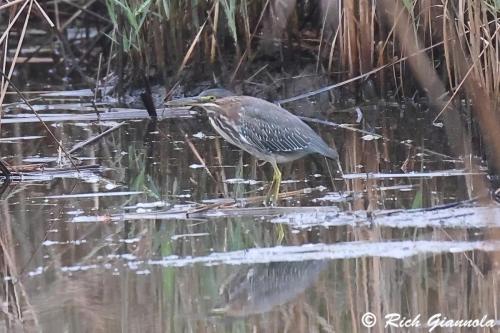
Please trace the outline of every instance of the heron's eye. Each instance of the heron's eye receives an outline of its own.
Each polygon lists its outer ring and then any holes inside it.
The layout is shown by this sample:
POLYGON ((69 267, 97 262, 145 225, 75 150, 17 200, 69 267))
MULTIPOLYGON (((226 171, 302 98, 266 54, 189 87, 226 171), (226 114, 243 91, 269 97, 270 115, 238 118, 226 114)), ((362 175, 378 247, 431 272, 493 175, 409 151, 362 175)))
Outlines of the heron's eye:
POLYGON ((201 101, 204 102, 214 102, 216 100, 216 96, 210 95, 206 96, 201 97, 201 101))

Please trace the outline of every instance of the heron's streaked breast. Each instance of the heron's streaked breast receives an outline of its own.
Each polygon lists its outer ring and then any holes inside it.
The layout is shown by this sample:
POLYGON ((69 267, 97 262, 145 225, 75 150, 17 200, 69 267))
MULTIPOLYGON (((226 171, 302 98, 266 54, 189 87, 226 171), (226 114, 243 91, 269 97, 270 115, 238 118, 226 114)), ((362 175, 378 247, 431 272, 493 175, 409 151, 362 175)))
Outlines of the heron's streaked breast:
POLYGON ((242 143, 242 139, 237 126, 231 119, 227 117, 223 114, 218 112, 208 113, 210 123, 219 134, 225 139, 231 143, 241 148, 242 143))

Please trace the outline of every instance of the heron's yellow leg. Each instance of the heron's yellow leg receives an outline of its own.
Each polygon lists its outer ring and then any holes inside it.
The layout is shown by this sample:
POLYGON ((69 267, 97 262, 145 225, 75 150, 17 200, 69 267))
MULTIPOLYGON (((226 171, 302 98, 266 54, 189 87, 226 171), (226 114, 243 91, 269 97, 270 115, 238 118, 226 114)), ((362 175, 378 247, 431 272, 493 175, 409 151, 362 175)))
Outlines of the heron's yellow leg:
POLYGON ((277 244, 280 245, 281 245, 285 235, 284 228, 282 224, 280 222, 278 225, 278 235, 277 244))
POLYGON ((277 204, 282 176, 282 174, 277 165, 275 164, 273 164, 274 171, 273 184, 274 186, 272 196, 272 202, 275 206, 277 204))
POLYGON ((267 206, 269 203, 271 199, 271 195, 272 197, 275 182, 275 178, 273 174, 273 179, 267 192, 264 204, 267 206))
MULTIPOLYGON (((274 169, 274 185, 275 187, 273 193, 273 205, 277 204, 280 188, 280 186, 282 178, 282 174, 280 170, 276 164, 273 165, 274 169)), ((280 224, 278 224, 278 237, 277 242, 280 246, 285 236, 283 225, 280 222, 280 224)))
POLYGON ((265 199, 266 206, 270 201, 274 206, 277 202, 279 192, 281 180, 281 173, 276 163, 272 163, 273 167, 273 179, 271 183, 270 187, 266 196, 266 201, 265 199))

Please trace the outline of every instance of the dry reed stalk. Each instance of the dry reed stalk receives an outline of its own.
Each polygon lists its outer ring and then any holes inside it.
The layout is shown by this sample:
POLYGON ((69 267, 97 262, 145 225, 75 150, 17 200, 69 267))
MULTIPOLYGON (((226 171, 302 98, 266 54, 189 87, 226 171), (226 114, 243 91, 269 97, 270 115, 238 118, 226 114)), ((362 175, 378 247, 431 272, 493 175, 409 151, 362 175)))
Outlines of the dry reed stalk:
POLYGON ((0 5, 0 10, 5 9, 12 6, 16 5, 22 2, 26 2, 26 0, 15 0, 13 1, 12 1, 3 5, 0 5))
POLYGON ((248 5, 247 0, 242 0, 241 6, 241 11, 242 11, 241 15, 243 16, 244 26, 245 35, 246 47, 249 51, 248 57, 249 55, 250 59, 252 56, 251 52, 252 32, 250 26, 250 16, 248 10, 248 5))
POLYGON ((53 27, 54 29, 55 25, 49 17, 45 11, 40 5, 37 0, 34 0, 34 2, 37 8, 43 17, 52 29, 53 27))
POLYGON ((342 10, 339 18, 337 27, 334 34, 330 49, 328 63, 328 72, 332 73, 333 69, 332 67, 334 56, 333 58, 335 46, 337 43, 337 39, 339 35, 339 33, 342 27, 342 22, 344 14, 344 10, 342 10))
POLYGON ((321 55, 322 47, 323 42, 325 33, 325 28, 328 18, 329 12, 330 14, 330 9, 331 1, 328 1, 327 6, 325 11, 324 9, 322 24, 320 34, 319 42, 316 60, 316 67, 315 72, 318 73, 319 69, 321 55))
POLYGON ((345 1, 344 4, 345 13, 344 22, 344 31, 345 35, 342 38, 344 45, 344 52, 348 52, 343 54, 343 67, 347 69, 350 77, 352 77, 359 73, 359 68, 358 41, 358 31, 356 27, 356 23, 357 19, 355 13, 355 1, 345 1))
MULTIPOLYGON (((240 58, 236 67, 233 72, 230 79, 230 83, 234 82, 234 81, 239 70, 244 61, 249 55, 251 51, 250 48, 247 47, 244 52, 240 58)), ((257 32, 260 25, 270 2, 270 0, 266 0, 266 2, 261 11, 260 15, 253 32, 252 33, 249 40, 250 40, 249 45, 257 32)))
POLYGON ((215 0, 214 18, 213 21, 212 30, 213 28, 211 39, 210 61, 213 64, 215 62, 217 41, 216 40, 217 30, 218 32, 219 17, 220 5, 219 0, 215 0))
MULTIPOLYGON (((383 311, 382 294, 383 290, 382 287, 383 275, 386 273, 381 266, 381 257, 374 257, 370 259, 371 266, 370 273, 371 277, 370 290, 370 300, 372 301, 370 310, 373 311, 377 318, 383 318, 385 314, 383 311)), ((371 234, 373 236, 369 238, 376 240, 380 240, 380 236, 376 234, 379 228, 375 228, 371 234)), ((384 324, 382 320, 378 320, 377 327, 380 332, 384 332, 384 324)))
MULTIPOLYGON (((453 56, 454 63, 459 72, 460 77, 464 82, 465 90, 468 96, 472 101, 472 109, 481 129, 483 135, 488 146, 493 151, 489 156, 490 163, 495 166, 496 170, 500 170, 500 141, 496 139, 497 134, 500 133, 500 116, 495 110, 494 105, 496 105, 498 97, 497 93, 494 89, 495 84, 491 81, 498 81, 500 78, 488 78, 490 73, 495 71, 488 70, 492 65, 485 65, 489 60, 484 60, 486 55, 490 52, 496 55, 497 51, 492 47, 488 47, 494 43, 491 43, 480 47, 484 36, 478 32, 476 25, 483 26, 487 22, 478 21, 474 23, 470 25, 468 42, 467 43, 468 47, 465 47, 457 42, 459 39, 457 30, 454 27, 454 23, 450 20, 447 30, 455 37, 449 43, 449 47, 453 56), (472 65, 469 59, 473 59, 472 65)), ((489 38, 499 39, 498 34, 499 27, 489 38)), ((450 11, 447 16, 451 19, 455 16, 450 11)), ((468 9, 473 11, 472 5, 469 5, 468 9)), ((478 20, 477 13, 472 15, 478 20)), ((475 11, 480 11, 477 7, 475 11)))
POLYGON ((54 1, 53 5, 54 7, 54 11, 55 19, 56 29, 60 30, 61 24, 60 18, 59 3, 58 1, 54 1))
MULTIPOLYGON (((454 88, 454 92, 453 93, 436 117, 434 118, 433 123, 435 124, 440 116, 442 115, 442 113, 446 111, 448 107, 452 102, 462 86, 466 81, 469 76, 473 71, 476 67, 480 66, 480 61, 482 56, 489 48, 491 44, 489 44, 481 50, 480 54, 479 54, 478 58, 474 59, 473 62, 470 66, 466 73, 465 73, 461 79, 460 83, 454 88)), ((492 37, 495 37, 500 30, 500 25, 495 31, 492 37)))
MULTIPOLYGON (((356 166, 363 164, 363 148, 360 142, 362 141, 358 132, 351 132, 351 135, 346 135, 346 146, 351 147, 350 149, 346 151, 343 160, 345 164, 346 168, 346 172, 354 173, 359 171, 356 166)), ((364 181, 357 179, 351 181, 346 182, 347 191, 352 191, 355 195, 354 194, 354 198, 351 209, 354 210, 365 210, 365 203, 364 196, 356 194, 361 194, 365 191, 365 186, 364 181)))
POLYGON ((221 183, 223 187, 223 193, 225 198, 229 198, 228 189, 228 185, 226 181, 227 177, 226 179, 225 169, 223 166, 223 156, 220 142, 219 138, 215 138, 215 147, 217 156, 217 160, 220 167, 220 171, 221 183))
POLYGON ((369 0, 361 0, 358 2, 359 10, 359 48, 360 52, 359 54, 360 72, 363 73, 372 69, 373 67, 374 45, 375 45, 374 36, 374 22, 375 8, 373 3, 369 0))
MULTIPOLYGON (((21 50, 24 39, 27 29, 27 27, 31 13, 31 11, 33 4, 33 0, 29 0, 29 5, 27 10, 26 17, 24 23, 15 52, 14 56, 11 63, 7 76, 3 77, 9 82, 12 77, 14 70, 15 66, 17 62, 17 59, 21 50)), ((0 88, 0 112, 1 110, 1 106, 3 103, 9 84, 7 83, 0 88)), ((0 115, 0 134, 1 132, 1 113, 0 115)), ((7 57, 7 54, 4 55, 7 57)))
POLYGON ((196 148, 196 147, 192 142, 188 135, 185 131, 181 129, 181 133, 183 134, 185 141, 188 145, 195 156, 199 162, 203 165, 204 169, 211 178, 215 181, 216 181, 215 177, 212 174, 206 165, 206 162, 196 148))
POLYGON ((28 4, 28 2, 25 2, 21 7, 20 9, 15 11, 16 14, 15 14, 14 18, 12 18, 11 17, 10 22, 6 29, 0 38, 0 44, 3 43, 4 39, 7 37, 11 30, 13 25, 15 24, 19 16, 20 16, 24 9, 28 4))
POLYGON ((198 32, 195 37, 185 55, 180 66, 177 71, 176 78, 177 80, 184 69, 187 63, 191 57, 196 45, 197 45, 200 38, 201 34, 203 31, 208 22, 208 18, 211 14, 215 7, 215 3, 211 8, 207 14, 207 17, 204 22, 199 29, 198 32))
POLYGON ((358 290, 358 288, 353 288, 353 284, 358 286, 356 279, 352 277, 351 272, 351 265, 349 260, 344 260, 342 270, 344 278, 347 284, 347 301, 350 314, 351 327, 353 328, 353 333, 357 333, 359 318, 356 312, 356 305, 354 297, 354 290, 358 290))
MULTIPOLYGON (((378 141, 363 141, 361 142, 363 154, 363 160, 366 172, 380 172, 380 164, 381 158, 378 149, 378 141)), ((378 209, 378 203, 381 201, 376 190, 377 188, 377 181, 373 179, 366 180, 365 186, 367 193, 366 197, 367 199, 366 210, 370 213, 373 211, 378 209)))
MULTIPOLYGON (((8 50, 9 50, 8 46, 8 42, 7 41, 4 45, 2 57, 2 73, 6 73, 7 60, 8 50)), ((6 36, 8 36, 9 31, 10 32, 12 20, 12 14, 16 12, 14 7, 10 12, 9 21, 9 26, 6 30, 4 34, 6 36)), ((0 91, 4 91, 4 86, 8 84, 7 83, 2 75, 0 82, 0 91)), ((0 102, 0 134, 1 132, 1 127, 2 109, 2 105, 0 102)), ((18 10, 20 11, 17 11, 17 15, 21 15, 19 14, 23 11, 22 10, 18 10)), ((0 38, 0 47, 2 44, 2 40, 4 36, 3 35, 1 40, 0 38)), ((26 2, 24 6, 27 4, 26 2)))
MULTIPOLYGON (((448 76, 448 82, 450 89, 453 89, 456 85, 456 81, 454 85, 453 83, 453 78, 457 76, 453 74, 452 67, 451 67, 454 62, 454 58, 453 60, 450 55, 450 50, 449 43, 445 43, 443 48, 444 52, 444 56, 447 60, 445 63, 448 76)), ((450 20, 447 16, 447 12, 445 9, 443 12, 442 30, 443 34, 443 40, 447 40, 449 39, 447 26, 447 20, 450 20)), ((444 8, 448 7, 447 6, 448 0, 446 0, 444 4, 444 8)), ((453 66, 454 70, 455 66, 453 66)))

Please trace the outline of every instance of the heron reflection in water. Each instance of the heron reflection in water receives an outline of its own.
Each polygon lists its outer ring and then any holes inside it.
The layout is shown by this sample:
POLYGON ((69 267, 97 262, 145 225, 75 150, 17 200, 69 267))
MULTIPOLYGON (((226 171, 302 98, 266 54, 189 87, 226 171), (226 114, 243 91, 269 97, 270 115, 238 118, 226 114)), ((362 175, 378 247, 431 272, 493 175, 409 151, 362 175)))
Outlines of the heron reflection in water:
POLYGON ((244 267, 235 274, 229 277, 226 282, 220 287, 220 293, 225 301, 212 311, 213 314, 222 314, 232 316, 243 316, 267 312, 278 306, 286 304, 294 299, 317 281, 321 272, 327 267, 327 261, 321 260, 314 261, 292 262, 278 262, 266 264, 257 264, 250 267, 244 267))

